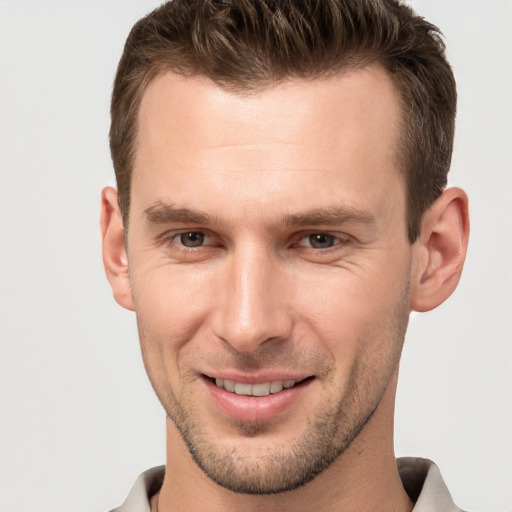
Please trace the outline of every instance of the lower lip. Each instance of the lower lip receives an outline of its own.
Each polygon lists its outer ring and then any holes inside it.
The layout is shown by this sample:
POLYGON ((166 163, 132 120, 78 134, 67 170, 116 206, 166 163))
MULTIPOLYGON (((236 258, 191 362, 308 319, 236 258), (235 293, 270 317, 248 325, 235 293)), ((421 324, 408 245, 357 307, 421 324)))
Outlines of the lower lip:
POLYGON ((280 392, 261 397, 238 395, 219 387, 208 378, 203 378, 205 383, 214 403, 220 412, 233 419, 248 422, 260 422, 269 420, 283 413, 293 406, 312 383, 314 379, 308 379, 288 389, 284 389, 280 392))

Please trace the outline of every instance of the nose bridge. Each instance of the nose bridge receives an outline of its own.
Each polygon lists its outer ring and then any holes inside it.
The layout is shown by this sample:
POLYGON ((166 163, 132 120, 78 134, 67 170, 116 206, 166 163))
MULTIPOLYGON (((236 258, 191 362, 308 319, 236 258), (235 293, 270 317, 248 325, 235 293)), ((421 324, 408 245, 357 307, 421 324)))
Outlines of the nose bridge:
POLYGON ((219 316, 216 330, 218 335, 239 352, 251 352, 255 350, 266 341, 282 339, 288 336, 290 332, 291 324, 285 301, 285 294, 282 288, 283 280, 282 270, 277 259, 267 247, 253 243, 247 243, 234 250, 228 259, 221 285, 222 290, 220 294, 221 302, 218 307, 219 316))

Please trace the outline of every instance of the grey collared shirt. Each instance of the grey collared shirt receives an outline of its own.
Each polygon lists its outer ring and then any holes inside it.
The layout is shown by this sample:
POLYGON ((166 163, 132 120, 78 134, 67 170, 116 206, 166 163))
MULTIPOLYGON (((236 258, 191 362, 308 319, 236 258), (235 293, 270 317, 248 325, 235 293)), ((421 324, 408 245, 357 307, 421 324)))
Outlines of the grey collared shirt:
MULTIPOLYGON (((397 459, 398 469, 405 489, 415 504, 413 512, 464 512, 455 505, 436 465, 432 461, 425 459, 408 457, 397 459)), ((110 512, 150 512, 150 499, 161 487, 165 472, 165 466, 159 466, 146 471, 139 476, 125 501, 122 505, 110 512)))

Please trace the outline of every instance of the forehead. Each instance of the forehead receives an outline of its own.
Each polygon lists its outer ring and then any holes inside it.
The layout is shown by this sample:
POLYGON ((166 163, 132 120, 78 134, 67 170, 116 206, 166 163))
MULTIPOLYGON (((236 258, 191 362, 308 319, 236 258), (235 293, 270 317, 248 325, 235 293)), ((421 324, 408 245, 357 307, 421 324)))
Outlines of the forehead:
POLYGON ((389 180, 396 181, 399 175, 396 154, 400 116, 398 96, 393 83, 382 68, 374 66, 333 77, 311 80, 296 79, 279 83, 253 94, 239 95, 227 92, 204 77, 181 77, 169 72, 158 77, 149 84, 141 102, 132 190, 132 201, 139 194, 143 208, 159 200, 174 200, 179 191, 192 199, 198 186, 207 187, 215 194, 228 193, 263 205, 287 200, 286 191, 306 199, 313 189, 320 199, 329 199, 333 187, 343 192, 344 196, 363 203, 375 200, 389 180), (258 188, 265 189, 266 195, 256 194, 258 188))
POLYGON ((138 142, 146 143, 152 140, 181 147, 195 146, 200 141, 210 146, 229 146, 235 144, 290 142, 299 143, 313 140, 327 146, 343 142, 339 128, 348 127, 356 134, 363 128, 367 131, 372 128, 386 128, 380 138, 383 144, 390 142, 394 146, 393 136, 400 123, 400 110, 397 91, 387 73, 379 66, 370 66, 363 69, 347 71, 334 77, 309 80, 301 79, 290 79, 270 86, 258 92, 235 94, 221 88, 205 77, 182 77, 170 72, 156 77, 147 87, 141 102, 138 121, 138 142))

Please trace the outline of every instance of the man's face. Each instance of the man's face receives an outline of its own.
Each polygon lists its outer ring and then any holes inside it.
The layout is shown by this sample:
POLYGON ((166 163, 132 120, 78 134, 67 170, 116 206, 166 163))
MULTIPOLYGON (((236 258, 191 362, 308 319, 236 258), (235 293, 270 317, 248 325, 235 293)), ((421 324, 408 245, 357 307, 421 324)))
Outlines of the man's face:
POLYGON ((412 254, 405 227, 405 187, 397 166, 396 147, 400 115, 397 95, 389 78, 380 68, 369 68, 334 78, 310 81, 292 80, 246 97, 228 94, 204 78, 181 78, 169 73, 154 80, 148 87, 141 104, 137 152, 132 183, 128 255, 130 279, 145 364, 152 383, 169 417, 174 421, 196 461, 213 480, 235 491, 258 493, 283 491, 307 482, 337 458, 359 434, 394 383, 409 312, 409 285, 412 254))

